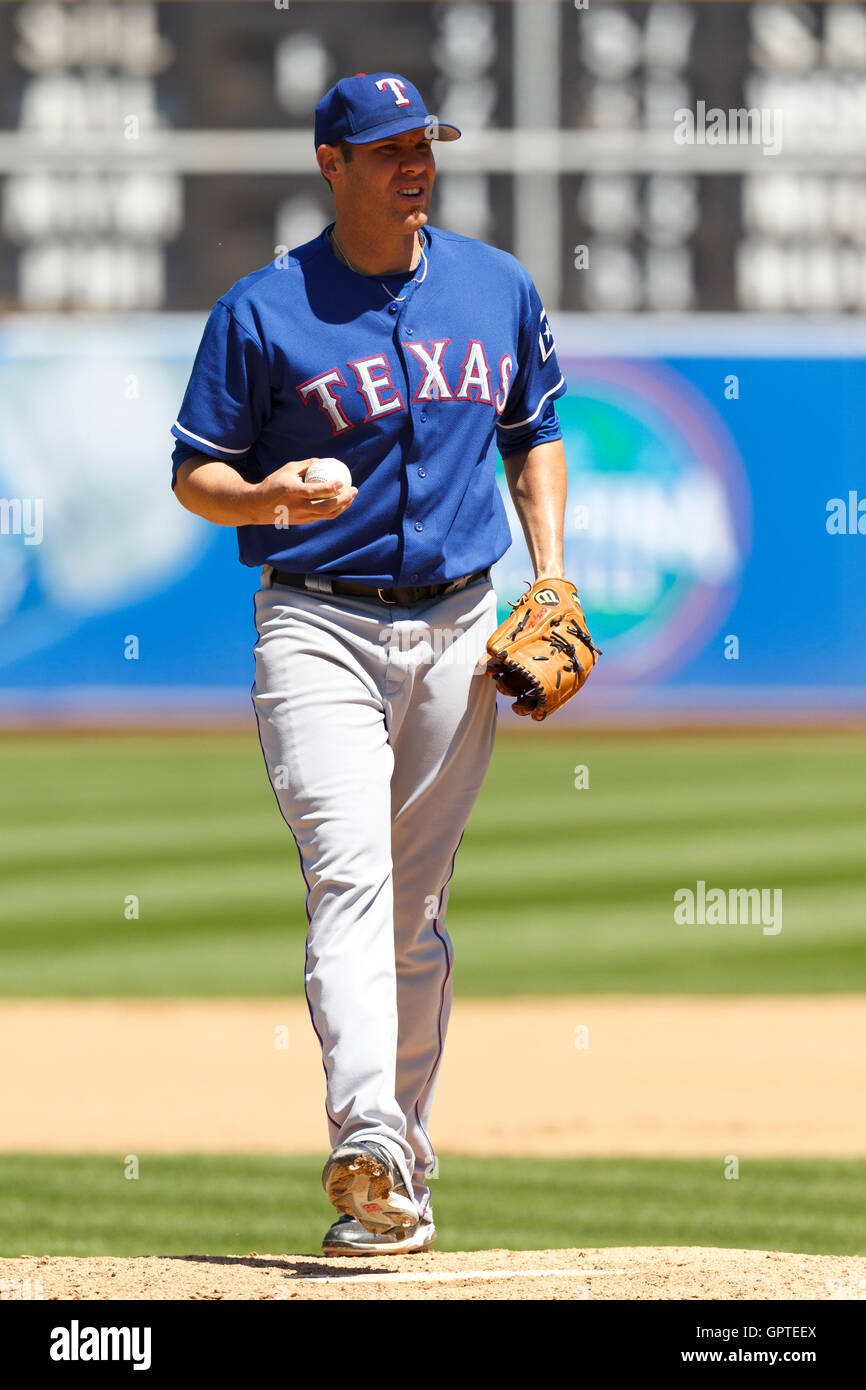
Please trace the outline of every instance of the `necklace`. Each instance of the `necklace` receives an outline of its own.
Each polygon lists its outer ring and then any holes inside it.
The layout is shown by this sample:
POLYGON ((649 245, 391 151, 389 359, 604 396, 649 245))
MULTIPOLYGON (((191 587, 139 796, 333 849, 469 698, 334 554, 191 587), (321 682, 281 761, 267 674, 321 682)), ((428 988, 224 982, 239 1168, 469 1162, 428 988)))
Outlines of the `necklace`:
MULTIPOLYGON (((350 262, 343 249, 336 237, 332 229, 329 234, 331 241, 338 251, 341 258, 349 269, 357 274, 361 274, 350 262)), ((424 249, 424 239, 420 240, 420 257, 424 265, 423 273, 418 280, 417 273, 409 283, 422 283, 427 276, 428 264, 424 249)), ((395 295, 380 279, 379 283, 391 299, 399 302, 405 300, 405 295, 395 295)))

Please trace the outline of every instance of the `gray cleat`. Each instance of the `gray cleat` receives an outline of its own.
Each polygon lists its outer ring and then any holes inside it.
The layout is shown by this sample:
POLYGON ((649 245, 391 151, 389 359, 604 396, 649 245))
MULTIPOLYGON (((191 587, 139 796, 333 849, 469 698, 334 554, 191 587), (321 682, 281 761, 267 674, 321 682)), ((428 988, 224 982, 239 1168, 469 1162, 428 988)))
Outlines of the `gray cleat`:
POLYGON ((375 1234, 370 1232, 351 1216, 341 1215, 324 1236, 322 1247, 324 1254, 334 1256, 352 1256, 413 1253, 428 1248, 437 1237, 431 1211, 427 1209, 414 1227, 375 1234))

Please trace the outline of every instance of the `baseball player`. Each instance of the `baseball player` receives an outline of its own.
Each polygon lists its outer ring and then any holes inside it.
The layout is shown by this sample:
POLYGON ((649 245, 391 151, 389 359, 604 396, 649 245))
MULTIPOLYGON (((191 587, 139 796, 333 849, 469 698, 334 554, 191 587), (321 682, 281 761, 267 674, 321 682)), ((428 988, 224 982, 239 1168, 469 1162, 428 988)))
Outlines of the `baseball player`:
MULTIPOLYGON (((340 1215, 323 1240, 326 1254, 404 1252, 427 1248, 436 1236, 428 1182, 437 1170, 429 1120, 451 1006, 453 953, 445 915, 456 852, 492 756, 498 687, 518 696, 517 711, 543 717, 545 691, 506 660, 506 636, 487 649, 496 628, 496 599, 489 570, 510 544, 510 529, 494 475, 498 447, 535 568, 537 613, 561 624, 574 591, 561 576, 566 470, 555 401, 565 390, 546 313, 527 270, 508 253, 428 224, 435 171, 432 141, 458 139, 461 131, 430 116, 417 89, 400 74, 379 72, 339 80, 315 108, 315 156, 334 197, 335 219, 314 239, 239 280, 215 305, 207 322, 173 434, 173 486, 183 506, 217 524, 237 527, 241 563, 261 569, 252 696, 265 763, 280 810, 296 842, 306 893, 306 998, 323 1057, 331 1154, 322 1173, 325 1191, 340 1215)), ((556 689, 578 685, 589 667, 562 625, 536 661, 560 660, 556 689)))

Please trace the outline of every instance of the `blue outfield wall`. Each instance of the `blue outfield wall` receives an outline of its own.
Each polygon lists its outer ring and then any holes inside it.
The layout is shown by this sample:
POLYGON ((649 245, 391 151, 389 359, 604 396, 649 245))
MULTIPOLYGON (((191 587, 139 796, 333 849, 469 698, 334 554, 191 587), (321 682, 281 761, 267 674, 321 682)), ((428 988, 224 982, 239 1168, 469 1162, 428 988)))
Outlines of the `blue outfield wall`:
MULTIPOLYGON (((866 713, 866 329, 858 323, 703 317, 657 320, 555 315, 558 354, 570 388, 559 404, 570 473, 566 531, 566 572, 577 581, 603 658, 580 700, 568 707, 575 717, 712 717, 720 710, 765 718, 788 712, 866 713)), ((210 526, 182 510, 169 489, 173 423, 205 316, 170 315, 15 317, 0 321, 0 717, 183 718, 248 713, 253 641, 252 598, 259 576, 238 565, 234 531, 210 526)), ((494 571, 503 614, 531 576, 525 547, 503 476, 500 480, 516 541, 494 571)))

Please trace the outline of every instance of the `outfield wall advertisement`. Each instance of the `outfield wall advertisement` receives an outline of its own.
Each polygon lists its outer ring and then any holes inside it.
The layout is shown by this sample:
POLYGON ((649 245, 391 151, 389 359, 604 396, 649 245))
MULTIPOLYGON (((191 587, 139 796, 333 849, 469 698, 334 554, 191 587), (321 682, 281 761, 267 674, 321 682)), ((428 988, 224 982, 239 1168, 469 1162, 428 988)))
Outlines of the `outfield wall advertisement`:
MULTIPOLYGON (((718 711, 866 710, 866 469, 866 335, 852 324, 692 317, 658 323, 561 315, 554 320, 559 358, 570 388, 558 404, 569 465, 565 571, 577 581, 602 659, 581 698, 580 711, 701 715, 718 711)), ((169 488, 172 424, 204 321, 200 314, 129 317, 8 318, 0 326, 0 717, 218 717, 248 710, 254 635, 251 600, 259 576, 237 564, 234 532, 203 523, 180 508, 169 488)), ((515 543, 494 570, 503 615, 531 575, 519 523, 500 476, 515 543)))

